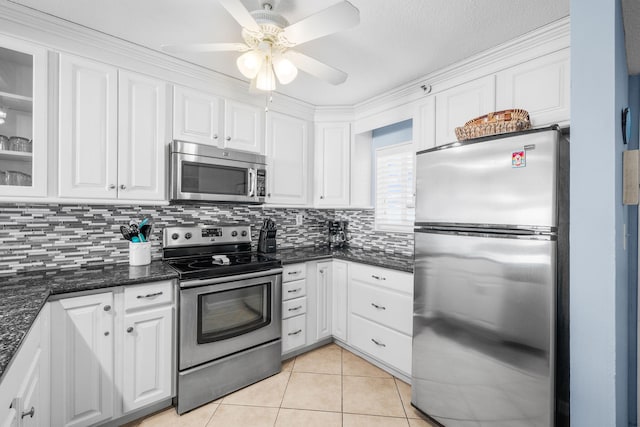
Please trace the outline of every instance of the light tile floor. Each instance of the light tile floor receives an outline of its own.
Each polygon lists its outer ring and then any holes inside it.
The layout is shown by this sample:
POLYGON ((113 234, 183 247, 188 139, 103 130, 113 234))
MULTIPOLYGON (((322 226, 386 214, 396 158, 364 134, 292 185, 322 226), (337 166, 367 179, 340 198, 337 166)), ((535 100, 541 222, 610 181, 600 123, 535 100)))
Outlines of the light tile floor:
POLYGON ((127 427, 299 427, 429 427, 434 426, 410 405, 410 386, 364 360, 334 344, 330 344, 284 362, 280 373, 181 416, 171 408, 128 424, 127 427))

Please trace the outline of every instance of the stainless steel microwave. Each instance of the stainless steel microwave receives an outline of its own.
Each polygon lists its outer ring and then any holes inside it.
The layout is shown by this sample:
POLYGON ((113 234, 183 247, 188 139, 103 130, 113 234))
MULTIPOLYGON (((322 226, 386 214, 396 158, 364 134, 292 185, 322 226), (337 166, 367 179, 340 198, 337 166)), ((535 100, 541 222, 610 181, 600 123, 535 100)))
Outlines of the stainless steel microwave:
POLYGON ((261 155, 236 151, 226 150, 206 145, 175 140, 171 144, 170 154, 171 160, 171 167, 170 200, 175 201, 208 201, 223 202, 264 203, 266 188, 266 157, 261 155))

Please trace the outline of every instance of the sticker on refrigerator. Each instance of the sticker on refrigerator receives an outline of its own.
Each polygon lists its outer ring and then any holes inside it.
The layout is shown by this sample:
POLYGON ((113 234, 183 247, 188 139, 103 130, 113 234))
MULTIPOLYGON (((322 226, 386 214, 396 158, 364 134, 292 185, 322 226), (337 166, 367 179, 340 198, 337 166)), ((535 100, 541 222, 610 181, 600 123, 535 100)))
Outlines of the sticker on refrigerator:
POLYGON ((526 151, 518 151, 512 153, 512 167, 515 168, 521 168, 526 166, 526 151))

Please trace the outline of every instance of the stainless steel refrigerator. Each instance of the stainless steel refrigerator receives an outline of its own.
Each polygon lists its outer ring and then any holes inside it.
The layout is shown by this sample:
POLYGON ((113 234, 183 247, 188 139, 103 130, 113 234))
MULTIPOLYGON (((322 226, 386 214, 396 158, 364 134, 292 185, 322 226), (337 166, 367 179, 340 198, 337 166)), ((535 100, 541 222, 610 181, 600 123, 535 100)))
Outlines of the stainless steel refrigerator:
POLYGON ((556 394, 562 395, 568 405, 563 384, 568 383, 568 371, 556 378, 556 367, 567 365, 568 349, 568 335, 555 333, 559 329, 568 330, 568 302, 567 297, 568 141, 557 127, 547 128, 450 144, 418 153, 416 167, 417 191, 416 200, 412 390, 412 405, 447 427, 520 427, 556 426, 556 394))

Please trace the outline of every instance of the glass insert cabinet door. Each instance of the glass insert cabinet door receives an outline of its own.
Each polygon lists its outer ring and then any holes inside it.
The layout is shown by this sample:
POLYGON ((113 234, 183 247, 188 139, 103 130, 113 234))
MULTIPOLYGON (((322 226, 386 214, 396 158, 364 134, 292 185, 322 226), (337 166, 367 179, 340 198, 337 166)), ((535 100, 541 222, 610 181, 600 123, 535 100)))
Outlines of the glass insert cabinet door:
POLYGON ((47 106, 47 52, 44 48, 16 39, 0 37, 0 196, 46 196, 47 106))

